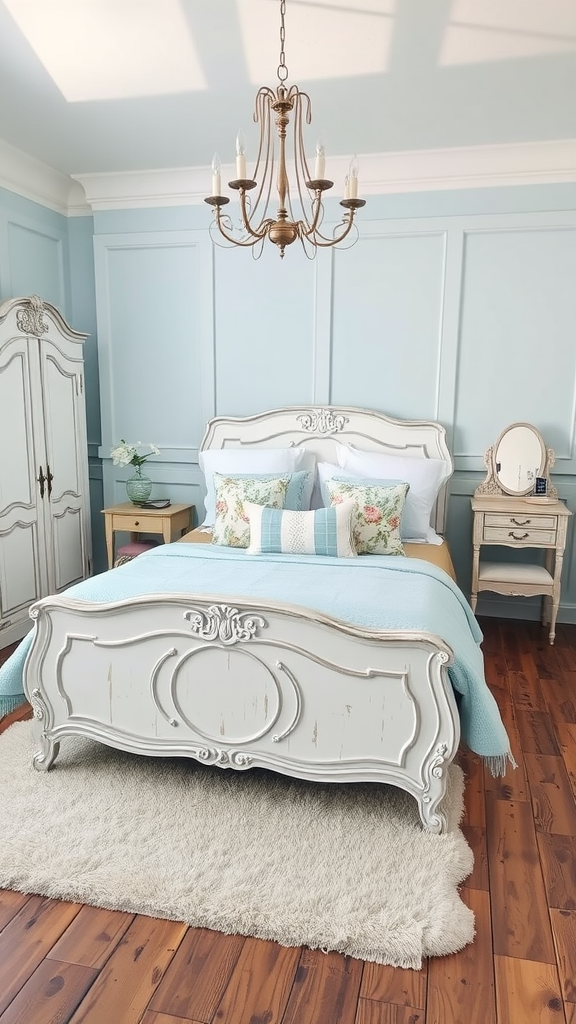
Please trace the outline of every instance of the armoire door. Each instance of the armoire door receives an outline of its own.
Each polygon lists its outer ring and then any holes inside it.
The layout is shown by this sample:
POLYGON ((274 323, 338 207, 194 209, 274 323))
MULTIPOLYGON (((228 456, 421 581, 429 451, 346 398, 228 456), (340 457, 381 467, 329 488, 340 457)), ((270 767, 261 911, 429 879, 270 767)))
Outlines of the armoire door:
POLYGON ((48 592, 48 573, 44 543, 45 529, 43 504, 40 497, 39 469, 43 459, 42 437, 39 451, 37 433, 34 429, 38 408, 42 403, 38 388, 40 377, 38 340, 15 335, 0 346, 0 647, 19 639, 31 626, 28 614, 29 604, 48 592))
POLYGON ((20 638, 30 629, 29 606, 40 598, 62 591, 91 573, 90 516, 85 406, 83 390, 83 345, 88 335, 72 330, 57 309, 37 296, 4 300, 0 305, 0 649, 20 638))
POLYGON ((58 593, 86 577, 90 570, 89 506, 88 483, 85 470, 87 446, 85 430, 85 408, 83 366, 82 358, 75 358, 62 353, 61 346, 44 337, 41 342, 40 361, 42 384, 43 415, 36 427, 37 432, 41 431, 45 454, 45 492, 43 506, 45 522, 46 552, 50 593, 58 593))

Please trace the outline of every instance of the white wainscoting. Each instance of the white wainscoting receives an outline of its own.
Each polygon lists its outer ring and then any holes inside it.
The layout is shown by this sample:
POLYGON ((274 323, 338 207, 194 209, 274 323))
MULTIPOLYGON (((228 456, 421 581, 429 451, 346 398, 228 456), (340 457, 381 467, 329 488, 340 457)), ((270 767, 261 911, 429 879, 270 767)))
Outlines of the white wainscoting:
POLYGON ((131 443, 154 444, 162 449, 161 459, 174 464, 173 483, 185 474, 189 481, 189 462, 197 462, 197 448, 207 419, 214 413, 214 357, 212 244, 204 232, 178 231, 95 237, 95 272, 98 318, 100 383, 102 418, 102 444, 100 455, 105 461, 104 496, 107 504, 124 498, 109 459, 110 448, 122 437, 131 443))
MULTIPOLYGON (((576 213, 563 211, 363 220, 357 244, 350 251, 324 250, 314 262, 288 250, 284 261, 271 249, 256 263, 246 251, 214 249, 205 229, 173 230, 174 209, 167 212, 167 230, 110 232, 114 214, 106 214, 107 233, 95 235, 95 247, 105 502, 124 500, 123 474, 109 465, 109 446, 120 437, 159 444, 163 454, 148 463, 156 494, 194 502, 201 521, 203 487, 196 459, 206 420, 213 414, 245 415, 280 405, 303 403, 350 404, 376 408, 393 416, 438 419, 446 426, 456 465, 448 534, 463 590, 469 589, 471 519, 468 500, 483 474, 483 453, 506 425, 519 419, 533 422, 558 455, 554 472, 562 482, 561 493, 576 513, 576 465, 574 447, 574 412, 576 405, 576 213)), ((576 575, 573 568, 572 521, 565 563, 561 619, 576 621, 576 575)), ((518 602, 507 602, 504 614, 518 614, 518 602)))
POLYGON ((70 302, 69 271, 66 221, 54 214, 48 214, 49 220, 62 220, 61 228, 42 222, 40 218, 34 218, 21 213, 3 210, 0 206, 0 298, 23 296, 35 293, 58 307, 66 317, 70 302))

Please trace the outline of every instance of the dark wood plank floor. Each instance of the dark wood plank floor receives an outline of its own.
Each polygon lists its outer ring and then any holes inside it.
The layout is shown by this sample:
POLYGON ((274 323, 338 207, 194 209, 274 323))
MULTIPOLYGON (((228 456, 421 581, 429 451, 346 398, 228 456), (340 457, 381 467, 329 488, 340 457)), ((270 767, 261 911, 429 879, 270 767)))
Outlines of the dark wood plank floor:
POLYGON ((502 779, 492 779, 477 758, 462 750, 460 761, 467 775, 465 832, 475 854, 475 868, 461 890, 463 898, 475 913, 477 933, 474 943, 457 955, 430 960, 419 973, 361 962, 335 953, 285 948, 269 942, 189 928, 180 924, 0 890, 0 1024, 469 1024, 576 1024, 576 626, 559 626, 555 647, 549 648, 544 631, 537 624, 484 619, 486 674, 504 716, 519 767, 502 779))

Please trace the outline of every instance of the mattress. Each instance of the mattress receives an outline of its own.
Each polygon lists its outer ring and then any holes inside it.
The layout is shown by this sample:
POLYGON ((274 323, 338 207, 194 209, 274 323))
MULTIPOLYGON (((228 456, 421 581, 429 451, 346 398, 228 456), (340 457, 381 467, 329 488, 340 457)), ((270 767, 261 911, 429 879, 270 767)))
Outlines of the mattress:
MULTIPOLYGON (((413 543, 407 543, 403 545, 406 556, 413 558, 418 558, 428 562, 442 569, 456 582, 456 576, 447 542, 444 539, 440 545, 413 543)), ((179 539, 178 543, 211 543, 211 533, 209 529, 196 528, 179 539)))

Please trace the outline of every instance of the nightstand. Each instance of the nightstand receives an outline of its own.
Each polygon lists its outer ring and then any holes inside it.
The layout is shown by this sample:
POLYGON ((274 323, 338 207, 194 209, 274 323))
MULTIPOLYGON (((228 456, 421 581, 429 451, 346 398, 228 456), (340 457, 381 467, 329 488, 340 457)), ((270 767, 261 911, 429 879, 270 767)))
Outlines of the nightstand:
POLYGON ((174 504, 162 509, 142 509, 130 502, 125 502, 102 510, 105 517, 105 531, 108 562, 108 567, 112 568, 114 564, 114 532, 119 531, 130 532, 132 541, 137 540, 140 534, 161 534, 165 543, 175 541, 192 528, 193 504, 174 504))
POLYGON ((542 624, 549 624, 549 642, 554 644, 556 619, 560 598, 562 563, 565 546, 568 520, 571 513, 562 502, 556 499, 540 503, 535 499, 503 495, 476 495, 472 500, 473 520, 473 560, 471 606, 475 612, 478 592, 489 591, 509 596, 543 596, 542 624), (480 560, 481 547, 499 545, 514 548, 536 548, 546 550, 545 566, 512 562, 495 562, 480 560))

